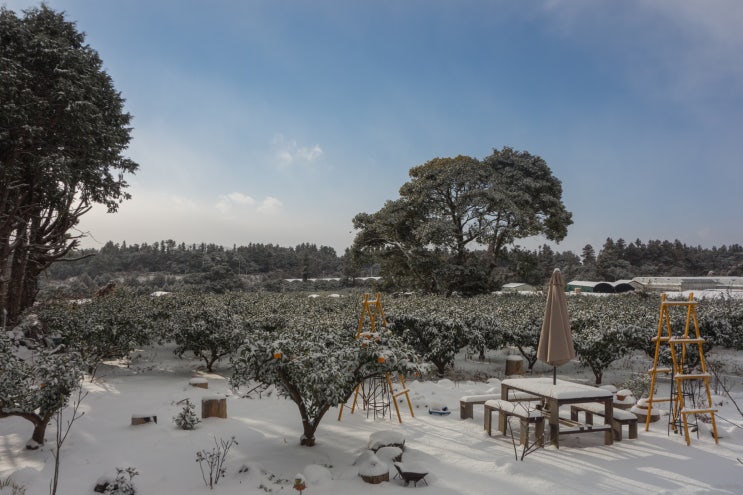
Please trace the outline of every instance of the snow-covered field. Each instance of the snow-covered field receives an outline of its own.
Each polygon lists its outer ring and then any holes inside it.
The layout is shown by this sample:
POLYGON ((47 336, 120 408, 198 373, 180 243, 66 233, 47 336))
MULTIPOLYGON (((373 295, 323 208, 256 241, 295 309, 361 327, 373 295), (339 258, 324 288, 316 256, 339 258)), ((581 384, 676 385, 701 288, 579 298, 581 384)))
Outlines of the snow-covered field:
MULTIPOLYGON (((403 424, 387 417, 375 419, 359 409, 352 415, 347 408, 339 422, 337 407, 328 413, 318 430, 316 447, 299 447, 300 419, 295 404, 271 394, 258 399, 238 398, 221 374, 207 374, 200 370, 198 361, 177 360, 167 348, 144 349, 129 367, 103 365, 95 381, 84 384, 89 393, 80 407, 86 414, 75 423, 63 448, 58 494, 91 494, 98 478, 115 476, 115 468, 135 467, 139 473, 134 479, 138 494, 171 494, 190 495, 207 493, 195 452, 214 447, 214 440, 235 438, 238 443, 228 451, 225 476, 214 489, 214 493, 235 494, 294 493, 293 480, 299 473, 307 480, 305 494, 356 494, 405 493, 414 489, 433 495, 500 493, 577 494, 743 494, 743 428, 743 417, 727 397, 718 412, 719 445, 715 444, 706 424, 688 447, 681 436, 667 433, 667 421, 655 422, 648 433, 641 425, 638 440, 626 439, 605 447, 601 432, 562 437, 560 450, 550 446, 530 454, 523 462, 515 459, 511 438, 484 433, 482 406, 475 406, 474 419, 459 420, 459 396, 488 393, 497 383, 443 380, 409 383, 415 418, 402 406, 403 424), (391 481, 375 485, 365 483, 358 475, 358 459, 366 450, 371 434, 390 430, 405 438, 403 461, 426 467, 429 486, 406 487, 390 473, 391 481), (202 397, 226 393, 228 419, 207 418, 192 431, 179 430, 171 420, 182 408, 176 403, 188 397, 198 405, 202 397), (137 413, 157 415, 158 423, 130 426, 131 415, 137 413), (427 407, 434 404, 445 405, 453 412, 447 416, 429 415, 427 407), (209 390, 189 386, 189 379, 199 376, 208 379, 209 390)), ((54 465, 52 453, 55 425, 48 428, 46 447, 32 452, 23 448, 32 431, 31 424, 19 418, 0 419, 0 480, 9 477, 26 487, 26 495, 48 494, 54 465)), ((503 377, 505 355, 493 352, 484 363, 459 357, 457 364, 459 375, 486 374, 503 377)), ((731 364, 727 385, 739 405, 743 407, 743 387, 738 366, 741 355, 727 353, 711 357, 731 364)), ((604 383, 622 383, 629 367, 648 368, 643 357, 624 360, 606 374, 604 383)), ((592 375, 567 364, 558 370, 559 376, 590 383, 592 375)), ((549 368, 538 364, 536 374, 549 374, 549 368)), ((217 371, 228 373, 228 365, 217 371)))

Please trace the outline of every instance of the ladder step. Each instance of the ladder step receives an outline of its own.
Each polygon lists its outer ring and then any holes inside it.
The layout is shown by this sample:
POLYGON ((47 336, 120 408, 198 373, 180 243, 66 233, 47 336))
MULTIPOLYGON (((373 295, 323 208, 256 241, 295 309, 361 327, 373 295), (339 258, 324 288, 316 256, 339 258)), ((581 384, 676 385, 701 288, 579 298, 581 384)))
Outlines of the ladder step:
POLYGON ((654 369, 649 369, 648 372, 651 373, 655 372, 656 373, 670 373, 674 370, 671 368, 656 368, 654 369))
POLYGON ((680 380, 690 380, 707 379, 711 377, 711 373, 699 373, 697 374, 678 374, 674 376, 675 379, 680 380))
POLYGON ((396 398, 402 395, 404 395, 408 394, 409 390, 410 389, 404 389, 394 394, 393 395, 394 398, 396 398))
POLYGON ((655 396, 652 400, 648 399, 646 401, 647 404, 659 402, 669 402, 673 400, 671 397, 667 397, 655 398, 655 396))
POLYGON ((683 409, 680 414, 713 414, 719 411, 716 409, 683 409))
POLYGON ((670 339, 667 341, 671 344, 690 343, 704 343, 706 339, 700 338, 688 338, 674 337, 670 339))
POLYGON ((666 336, 659 336, 661 337, 656 336, 651 339, 652 342, 656 342, 660 340, 660 342, 666 342, 672 337, 666 336))
POLYGON ((690 307, 695 306, 697 305, 697 301, 665 301, 661 304, 667 306, 685 306, 690 307))

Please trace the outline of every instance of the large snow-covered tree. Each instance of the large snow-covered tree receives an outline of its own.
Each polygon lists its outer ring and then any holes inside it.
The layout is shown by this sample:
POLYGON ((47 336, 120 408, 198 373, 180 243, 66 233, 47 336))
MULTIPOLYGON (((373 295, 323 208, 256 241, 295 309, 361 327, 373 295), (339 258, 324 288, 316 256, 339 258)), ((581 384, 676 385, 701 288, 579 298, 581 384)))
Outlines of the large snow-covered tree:
POLYGON ((7 310, 9 322, 15 322, 24 309, 33 304, 38 289, 37 278, 52 263, 74 248, 83 234, 74 230, 80 219, 96 203, 104 205, 114 213, 122 200, 129 199, 123 174, 135 172, 137 164, 122 155, 131 138, 130 115, 123 110, 124 100, 116 90, 110 77, 104 70, 98 53, 85 43, 85 36, 65 16, 43 5, 25 11, 21 17, 7 7, 0 7, 0 159, 0 306, 7 310))
POLYGON ((261 328, 251 330, 247 343, 234 360, 233 385, 240 387, 254 382, 275 386, 279 393, 293 401, 297 405, 302 423, 301 445, 312 446, 316 443, 315 434, 322 419, 330 408, 347 402, 359 383, 369 378, 390 374, 404 374, 422 371, 414 351, 391 332, 380 332, 370 338, 355 338, 361 307, 348 299, 303 299, 295 296, 287 305, 286 300, 276 303, 275 308, 283 308, 281 319, 269 318, 275 309, 266 308, 266 318, 261 328))
POLYGON ((436 158, 409 170, 410 180, 400 188, 400 198, 386 203, 381 210, 372 214, 360 213, 353 220, 357 233, 354 243, 357 250, 369 249, 379 253, 384 262, 382 275, 395 277, 419 289, 448 295, 455 291, 466 292, 484 292, 493 285, 493 274, 505 249, 518 239, 539 235, 558 242, 565 237, 573 216, 562 204, 562 186, 542 158, 506 147, 481 160, 470 157, 436 158))

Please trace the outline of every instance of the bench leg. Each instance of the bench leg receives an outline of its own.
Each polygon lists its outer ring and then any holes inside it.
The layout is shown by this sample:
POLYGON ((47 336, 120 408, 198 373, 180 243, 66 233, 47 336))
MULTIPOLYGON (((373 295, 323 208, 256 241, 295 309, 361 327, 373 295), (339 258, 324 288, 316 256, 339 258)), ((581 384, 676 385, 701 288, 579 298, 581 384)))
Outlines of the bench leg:
POLYGON ((535 426, 535 439, 537 443, 540 447, 544 447, 544 418, 540 417, 536 419, 535 426))
POLYGON ((498 415, 499 419, 498 421, 499 427, 499 431, 504 435, 506 434, 506 430, 507 426, 508 416, 504 411, 500 410, 498 415))
POLYGON ((622 439, 622 425, 620 422, 616 421, 612 421, 612 425, 613 437, 614 441, 621 441, 622 439))
POLYGON ((529 421, 526 419, 520 419, 520 445, 528 445, 529 435, 529 421))
POLYGON ((492 435, 491 434, 491 430, 492 416, 493 409, 488 406, 484 406, 484 428, 487 432, 488 436, 492 435))
POLYGON ((591 425, 593 424, 593 413, 589 412, 590 411, 585 411, 585 420, 586 424, 591 425))
POLYGON ((628 438, 631 439, 636 439, 638 434, 637 431, 637 422, 635 421, 636 422, 629 423, 628 427, 629 429, 628 438))
POLYGON ((460 402, 460 419, 464 419, 473 418, 473 404, 471 403, 464 402, 460 402))

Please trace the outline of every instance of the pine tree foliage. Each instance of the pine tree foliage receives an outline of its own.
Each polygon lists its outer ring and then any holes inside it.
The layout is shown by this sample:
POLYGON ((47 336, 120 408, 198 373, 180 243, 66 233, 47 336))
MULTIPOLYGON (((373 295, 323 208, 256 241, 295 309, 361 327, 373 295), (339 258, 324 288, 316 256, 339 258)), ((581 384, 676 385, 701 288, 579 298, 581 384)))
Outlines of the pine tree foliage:
POLYGON ((62 15, 42 4, 39 8, 28 9, 21 18, 5 7, 0 8, 0 152, 0 302, 14 323, 24 309, 32 305, 38 288, 38 276, 52 263, 76 247, 82 234, 72 230, 95 203, 104 204, 110 212, 116 211, 120 202, 129 197, 123 175, 134 172, 139 166, 122 155, 130 140, 130 115, 123 111, 124 100, 114 87, 110 76, 104 71, 98 53, 85 43, 85 36, 62 15))
POLYGON ((201 421, 195 411, 195 405, 188 399, 186 399, 181 410, 173 419, 174 423, 181 429, 186 430, 193 430, 201 421))

